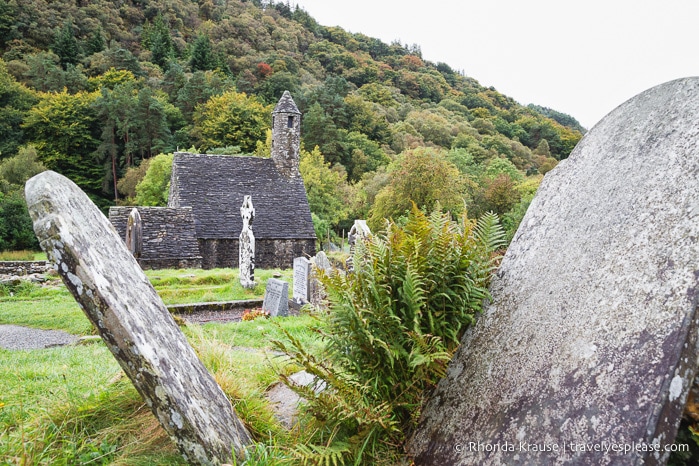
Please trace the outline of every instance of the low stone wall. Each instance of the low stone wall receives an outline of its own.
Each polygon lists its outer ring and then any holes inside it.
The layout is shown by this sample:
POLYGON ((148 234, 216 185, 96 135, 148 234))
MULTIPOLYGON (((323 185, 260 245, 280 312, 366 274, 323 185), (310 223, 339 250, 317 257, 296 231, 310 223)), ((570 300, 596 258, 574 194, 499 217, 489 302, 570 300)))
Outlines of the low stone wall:
MULTIPOLYGON (((184 268, 202 268, 202 262, 195 236, 195 227, 191 208, 143 207, 137 207, 139 213, 142 220, 142 253, 137 260, 143 269, 184 268)), ((134 207, 117 206, 110 208, 109 219, 121 238, 125 240, 128 216, 134 207)))
MULTIPOLYGON (((296 257, 311 256, 315 255, 315 239, 258 239, 255 243, 255 267, 261 269, 279 268, 286 269, 293 267, 293 259, 296 257)), ((222 268, 238 268, 238 239, 203 239, 199 238, 199 249, 203 258, 203 269, 222 268)))
POLYGON ((47 261, 0 261, 0 275, 15 275, 20 276, 32 274, 38 274, 47 272, 52 267, 47 261))
POLYGON ((213 311, 238 311, 242 312, 246 309, 261 307, 263 302, 263 299, 252 299, 248 300, 242 300, 222 302, 195 303, 187 304, 177 304, 166 306, 171 313, 180 314, 189 314, 198 312, 213 311))

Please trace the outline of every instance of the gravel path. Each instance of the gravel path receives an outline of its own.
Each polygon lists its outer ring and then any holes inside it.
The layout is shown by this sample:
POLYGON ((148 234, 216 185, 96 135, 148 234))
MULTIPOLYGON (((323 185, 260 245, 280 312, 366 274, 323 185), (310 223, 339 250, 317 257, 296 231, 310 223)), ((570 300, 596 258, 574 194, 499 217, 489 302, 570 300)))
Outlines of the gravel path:
POLYGON ((57 330, 43 330, 14 325, 0 325, 0 347, 13 350, 40 349, 71 344, 78 340, 78 336, 70 334, 66 332, 57 330))

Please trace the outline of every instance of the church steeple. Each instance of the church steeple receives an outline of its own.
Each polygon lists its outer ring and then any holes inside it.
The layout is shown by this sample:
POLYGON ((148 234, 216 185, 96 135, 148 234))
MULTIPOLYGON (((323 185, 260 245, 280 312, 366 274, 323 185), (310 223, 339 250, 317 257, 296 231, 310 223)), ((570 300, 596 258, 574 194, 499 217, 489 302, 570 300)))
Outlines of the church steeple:
POLYGON ((272 142, 271 157, 280 172, 289 177, 295 177, 300 176, 299 169, 300 145, 300 132, 301 114, 288 91, 285 91, 274 109, 272 113, 272 142))

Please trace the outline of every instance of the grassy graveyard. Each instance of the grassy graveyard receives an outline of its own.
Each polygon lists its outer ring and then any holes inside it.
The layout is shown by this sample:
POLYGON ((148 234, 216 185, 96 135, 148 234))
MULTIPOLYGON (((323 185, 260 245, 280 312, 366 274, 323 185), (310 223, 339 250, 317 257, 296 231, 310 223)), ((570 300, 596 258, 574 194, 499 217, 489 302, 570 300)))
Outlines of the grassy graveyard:
MULTIPOLYGON (((101 340, 85 344, 37 350, 16 351, 0 349, 0 464, 184 464, 183 460, 101 340)), ((260 446, 252 454, 262 458, 262 464, 273 464, 285 445, 296 443, 293 437, 299 434, 285 432, 274 418, 264 395, 265 390, 278 380, 278 371, 294 371, 293 367, 285 367, 282 358, 272 351, 271 340, 281 338, 283 329, 302 341, 310 348, 318 347, 316 319, 308 315, 284 319, 259 319, 238 323, 193 325, 182 328, 201 359, 231 400, 240 416, 253 432, 264 436, 255 439, 274 446, 260 446)), ((66 331, 79 335, 93 334, 91 325, 65 287, 59 281, 42 286, 27 283, 16 287, 0 289, 0 323, 66 331)), ((259 285, 253 290, 244 290, 237 281, 237 270, 168 270, 148 271, 147 275, 166 304, 261 298, 266 280, 277 273, 291 283, 291 270, 258 270, 256 276, 259 285)))

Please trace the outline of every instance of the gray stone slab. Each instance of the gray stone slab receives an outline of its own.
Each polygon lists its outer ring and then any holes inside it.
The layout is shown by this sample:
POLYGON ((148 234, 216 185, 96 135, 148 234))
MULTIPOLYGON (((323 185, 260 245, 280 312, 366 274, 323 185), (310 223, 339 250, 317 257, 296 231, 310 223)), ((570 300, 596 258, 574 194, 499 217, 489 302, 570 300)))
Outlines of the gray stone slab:
POLYGON ((270 278, 267 282, 262 308, 265 311, 269 312, 270 316, 288 316, 288 283, 282 280, 270 278))
POLYGON ((494 300, 465 337, 446 373, 424 410, 420 425, 409 447, 417 465, 584 464, 665 464, 670 453, 655 450, 673 442, 689 389, 697 368, 697 283, 699 275, 699 78, 687 78, 652 88, 618 107, 586 135, 570 156, 546 176, 506 254, 490 289, 494 300), (604 451, 605 446, 639 447, 631 452, 604 451), (557 446, 559 451, 532 451, 532 445, 557 446), (571 445, 592 444, 592 451, 572 451, 571 445))
POLYGON ((310 266, 311 262, 305 257, 296 257, 293 262, 293 284, 292 299, 299 304, 307 303, 309 299, 309 286, 310 266))
POLYGON ((29 211, 34 223, 34 230, 44 250, 67 286, 127 375, 189 463, 206 465, 231 462, 233 451, 240 452, 251 440, 245 428, 235 414, 228 399, 198 358, 134 258, 103 214, 73 182, 54 172, 48 171, 34 177, 27 182, 25 190, 29 211))

